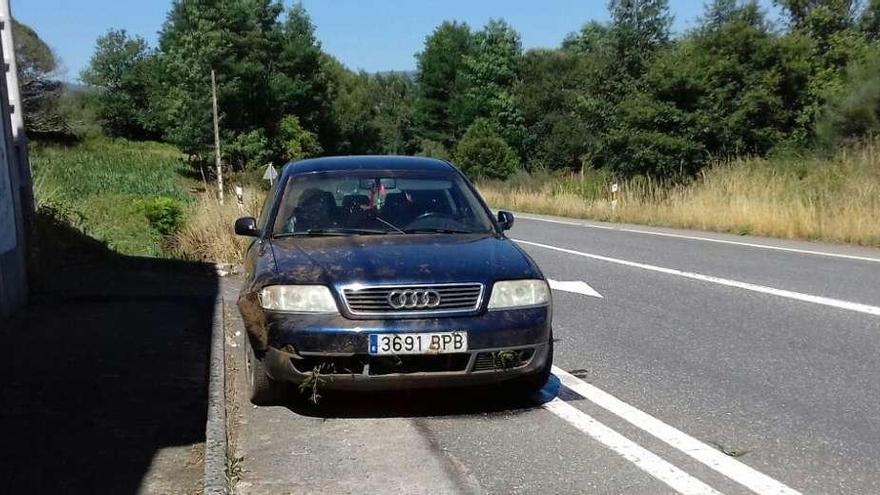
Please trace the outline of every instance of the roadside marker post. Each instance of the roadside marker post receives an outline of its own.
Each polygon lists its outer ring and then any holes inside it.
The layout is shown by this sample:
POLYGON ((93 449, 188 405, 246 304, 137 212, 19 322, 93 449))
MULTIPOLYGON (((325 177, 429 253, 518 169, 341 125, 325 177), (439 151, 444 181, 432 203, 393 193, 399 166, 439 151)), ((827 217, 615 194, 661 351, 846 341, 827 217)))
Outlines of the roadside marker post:
POLYGON ((618 202, 617 197, 619 189, 619 185, 615 182, 616 183, 612 183, 610 187, 611 193, 612 198, 611 203, 612 210, 616 210, 618 202))

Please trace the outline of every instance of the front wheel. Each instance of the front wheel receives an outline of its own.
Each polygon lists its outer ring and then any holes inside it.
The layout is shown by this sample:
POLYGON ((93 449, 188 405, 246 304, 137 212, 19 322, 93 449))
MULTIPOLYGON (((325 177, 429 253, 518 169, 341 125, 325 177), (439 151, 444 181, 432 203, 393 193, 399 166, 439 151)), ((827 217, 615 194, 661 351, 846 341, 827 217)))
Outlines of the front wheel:
POLYGON ((553 348, 553 338, 552 334, 548 345, 547 358, 545 364, 539 371, 533 374, 514 379, 510 384, 513 393, 520 395, 531 395, 542 389, 549 379, 552 370, 554 349, 553 348))
POLYGON ((272 379, 266 372, 264 363, 257 357, 248 337, 245 338, 246 370, 250 396, 250 400, 254 405, 263 406, 275 405, 281 403, 286 399, 287 391, 285 384, 272 379))

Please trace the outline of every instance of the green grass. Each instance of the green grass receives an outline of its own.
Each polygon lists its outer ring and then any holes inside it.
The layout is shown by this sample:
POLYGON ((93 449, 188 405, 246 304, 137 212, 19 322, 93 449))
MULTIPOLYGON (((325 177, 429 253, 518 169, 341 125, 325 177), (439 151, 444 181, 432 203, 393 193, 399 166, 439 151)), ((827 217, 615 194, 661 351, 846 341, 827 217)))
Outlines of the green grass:
POLYGON ((100 139, 89 141, 70 147, 62 146, 32 145, 30 158, 34 177, 35 193, 38 205, 48 205, 60 208, 76 217, 76 225, 88 235, 105 243, 111 249, 125 255, 165 256, 164 237, 147 218, 146 210, 161 197, 184 203, 190 200, 183 173, 187 169, 183 155, 173 147, 158 143, 100 139))

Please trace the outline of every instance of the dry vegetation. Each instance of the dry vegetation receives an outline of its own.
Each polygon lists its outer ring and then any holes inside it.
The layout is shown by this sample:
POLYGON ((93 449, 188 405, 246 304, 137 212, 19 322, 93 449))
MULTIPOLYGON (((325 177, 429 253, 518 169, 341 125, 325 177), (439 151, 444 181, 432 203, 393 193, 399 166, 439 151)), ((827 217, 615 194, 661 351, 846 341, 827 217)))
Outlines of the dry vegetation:
POLYGON ((172 254, 188 259, 234 264, 240 263, 244 251, 251 239, 234 235, 233 226, 236 219, 243 216, 258 216, 265 193, 255 188, 245 188, 243 208, 239 206, 234 196, 227 195, 225 202, 222 206, 213 193, 200 193, 186 212, 186 223, 174 236, 172 243, 172 254))
POLYGON ((696 180, 683 185, 670 186, 641 179, 621 183, 617 207, 611 208, 610 178, 599 175, 578 176, 482 183, 479 189, 493 207, 529 212, 621 222, 680 227, 797 239, 827 240, 880 247, 880 146, 876 143, 841 151, 837 156, 828 159, 798 157, 772 159, 744 159, 718 164, 705 170, 696 180))

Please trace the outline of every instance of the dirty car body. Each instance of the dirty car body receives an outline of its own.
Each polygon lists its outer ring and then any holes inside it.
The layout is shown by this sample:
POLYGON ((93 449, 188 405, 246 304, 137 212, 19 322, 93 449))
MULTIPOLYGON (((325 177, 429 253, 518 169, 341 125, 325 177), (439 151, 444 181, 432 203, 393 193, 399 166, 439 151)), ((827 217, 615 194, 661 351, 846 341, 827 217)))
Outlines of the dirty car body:
POLYGON ((313 158, 287 165, 269 194, 259 219, 243 218, 236 223, 236 233, 255 237, 245 256, 246 279, 238 302, 248 335, 252 395, 256 403, 276 393, 280 383, 301 383, 317 375, 326 389, 391 389, 507 383, 531 392, 546 382, 552 360, 550 289, 536 264, 502 232, 511 226, 514 217, 505 211, 494 217, 470 182, 450 163, 426 158, 380 157, 313 158))

